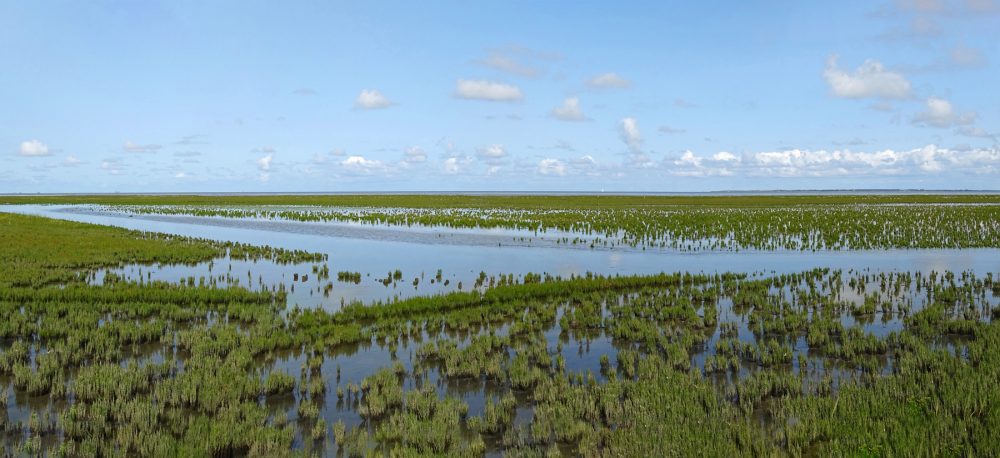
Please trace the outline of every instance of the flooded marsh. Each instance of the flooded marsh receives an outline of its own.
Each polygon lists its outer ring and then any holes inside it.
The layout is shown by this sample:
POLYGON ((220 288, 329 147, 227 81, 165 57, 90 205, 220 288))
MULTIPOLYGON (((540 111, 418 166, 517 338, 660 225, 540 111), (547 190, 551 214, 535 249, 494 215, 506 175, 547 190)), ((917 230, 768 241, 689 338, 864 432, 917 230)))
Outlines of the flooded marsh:
POLYGON ((4 447, 9 453, 69 456, 374 455, 548 456, 905 454, 919 449, 928 454, 988 454, 1000 446, 993 433, 1000 407, 995 381, 1000 378, 1000 249, 994 202, 894 206, 865 202, 828 210, 735 207, 680 210, 615 208, 611 210, 491 209, 309 208, 257 209, 190 206, 6 206, 0 216, 0 374, 4 447), (844 226, 822 226, 853 217, 855 230, 833 238, 823 231, 844 231, 844 226))

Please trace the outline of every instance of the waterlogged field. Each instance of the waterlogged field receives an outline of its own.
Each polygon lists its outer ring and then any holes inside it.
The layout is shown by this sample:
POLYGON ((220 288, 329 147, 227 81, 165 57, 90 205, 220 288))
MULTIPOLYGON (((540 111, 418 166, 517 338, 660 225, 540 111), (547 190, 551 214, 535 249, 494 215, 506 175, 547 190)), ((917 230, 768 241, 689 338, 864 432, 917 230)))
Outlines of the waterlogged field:
POLYGON ((606 247, 656 248, 688 251, 709 250, 822 250, 916 248, 964 248, 1000 246, 1000 194, 974 195, 951 195, 677 196, 609 195, 575 196, 428 195, 362 195, 128 196, 0 197, 0 204, 91 204, 112 212, 140 214, 210 216, 231 218, 321 222, 344 222, 375 225, 507 230, 507 243, 523 243, 539 237, 553 243, 593 248, 606 247))
POLYGON ((810 204, 775 207, 687 207, 572 209, 449 208, 249 207, 240 208, 201 206, 110 206, 99 210, 132 214, 180 215, 315 222, 341 222, 380 226, 441 227, 464 229, 491 229, 493 234, 508 236, 497 243, 522 244, 538 241, 544 244, 561 244, 592 248, 669 249, 683 251, 721 250, 831 250, 909 248, 965 248, 994 247, 1000 244, 1000 204, 965 203, 931 204, 880 204, 825 205, 810 204))
POLYGON ((0 380, 4 450, 9 454, 69 456, 368 455, 656 456, 681 455, 988 455, 1000 450, 1000 337, 999 202, 990 196, 828 197, 790 198, 785 202, 745 199, 654 202, 643 208, 635 197, 588 209, 579 199, 533 197, 536 204, 518 198, 431 196, 422 207, 406 196, 308 197, 218 203, 123 196, 97 201, 51 201, 59 208, 3 208, 105 225, 0 213, 0 380))

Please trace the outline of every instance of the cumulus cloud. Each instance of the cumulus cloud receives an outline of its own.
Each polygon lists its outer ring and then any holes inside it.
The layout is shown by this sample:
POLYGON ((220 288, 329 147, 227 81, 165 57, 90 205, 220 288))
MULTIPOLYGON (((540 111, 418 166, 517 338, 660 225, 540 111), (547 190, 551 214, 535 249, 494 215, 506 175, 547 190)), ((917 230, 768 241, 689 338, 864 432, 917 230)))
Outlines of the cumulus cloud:
POLYGON ((631 87, 631 82, 615 73, 605 73, 593 77, 586 82, 587 86, 600 89, 611 88, 618 88, 622 89, 631 87))
POLYGON ((372 159, 368 159, 360 155, 352 155, 339 162, 341 163, 339 164, 349 171, 356 173, 367 174, 375 171, 387 169, 382 161, 372 159))
POLYGON ((545 176, 611 176, 616 174, 613 169, 617 169, 618 165, 603 164, 599 163, 590 155, 583 155, 578 157, 568 158, 542 158, 536 165, 535 170, 537 174, 545 176))
POLYGON ((477 155, 480 160, 484 161, 491 166, 491 170, 488 172, 491 174, 497 171, 496 167, 505 164, 508 154, 505 148, 502 144, 493 144, 481 148, 477 148, 477 155))
POLYGON ((412 164, 426 162, 427 158, 427 154, 421 147, 417 146, 413 146, 405 149, 404 154, 404 162, 412 164))
POLYGON ((257 167, 259 171, 258 179, 262 182, 267 182, 270 177, 270 173, 272 166, 273 154, 268 154, 260 158, 256 161, 257 167))
POLYGON ((554 118, 565 121, 581 121, 588 120, 580 108, 579 99, 575 97, 571 97, 565 99, 561 105, 554 108, 551 113, 554 118))
POLYGON ((688 150, 678 159, 674 161, 675 165, 681 166, 700 167, 704 158, 702 158, 694 155, 693 151, 688 150))
POLYGON ((458 79, 456 86, 456 96, 464 99, 468 99, 492 101, 517 101, 523 99, 523 94, 520 88, 516 86, 508 84, 484 80, 472 80, 458 79))
POLYGON ((355 108, 360 109, 383 109, 391 106, 394 103, 387 98, 377 90, 363 89, 357 97, 355 101, 355 108))
POLYGON ((717 152, 708 157, 704 157, 697 155, 688 149, 678 158, 672 161, 673 167, 670 173, 680 176, 731 176, 736 174, 735 170, 742 162, 741 158, 727 151, 723 151, 717 152))
POLYGON ((941 98, 931 97, 926 100, 925 110, 915 115, 912 121, 917 125, 942 128, 948 128, 960 125, 968 125, 974 123, 977 116, 975 112, 957 113, 949 101, 941 98))
POLYGON ((1000 148, 988 149, 958 150, 929 145, 922 148, 900 151, 890 149, 868 152, 857 152, 846 149, 840 150, 807 150, 793 149, 747 153, 739 156, 726 152, 719 152, 709 156, 703 156, 687 151, 677 158, 665 164, 668 173, 680 176, 730 176, 734 175, 776 177, 809 177, 895 175, 930 175, 948 172, 957 172, 977 174, 1000 172, 1000 148))
POLYGON ((716 153, 711 157, 712 161, 722 163, 737 162, 741 159, 735 155, 729 152, 721 151, 716 153))
POLYGON ((547 158, 541 160, 538 164, 538 173, 545 175, 563 176, 566 175, 566 165, 560 160, 551 158, 547 158))
POLYGON ((833 95, 838 97, 859 99, 866 98, 901 99, 909 98, 911 92, 911 84, 903 75, 885 69, 881 63, 872 59, 867 60, 853 72, 849 73, 838 66, 838 55, 831 55, 827 60, 826 68, 823 75, 830 88, 833 95))
POLYGON ((75 167, 84 164, 85 162, 79 159, 74 155, 71 154, 66 156, 66 157, 62 163, 63 166, 68 167, 75 167))
POLYGON ((718 152, 709 157, 701 157, 688 150, 683 153, 681 157, 672 161, 674 167, 671 171, 672 174, 679 176, 731 176, 735 174, 733 167, 739 162, 739 158, 727 152, 718 152))
POLYGON ((155 144, 137 144, 131 141, 126 141, 122 148, 124 152, 131 153, 153 153, 161 149, 161 145, 155 144))
POLYGON ((464 172, 468 168, 472 161, 471 158, 466 155, 455 155, 457 156, 452 156, 445 159, 442 164, 443 171, 445 174, 454 175, 464 172))
POLYGON ((627 116, 620 121, 620 138, 629 148, 632 152, 638 152, 641 148, 642 140, 636 119, 627 116))
POLYGON ((18 152, 19 155, 23 156, 34 157, 47 156, 51 154, 48 146, 40 141, 38 140, 30 140, 21 142, 18 152))
POLYGON ((273 159, 273 154, 269 154, 262 157, 257 160, 257 166, 260 171, 266 172, 271 170, 272 163, 273 159))

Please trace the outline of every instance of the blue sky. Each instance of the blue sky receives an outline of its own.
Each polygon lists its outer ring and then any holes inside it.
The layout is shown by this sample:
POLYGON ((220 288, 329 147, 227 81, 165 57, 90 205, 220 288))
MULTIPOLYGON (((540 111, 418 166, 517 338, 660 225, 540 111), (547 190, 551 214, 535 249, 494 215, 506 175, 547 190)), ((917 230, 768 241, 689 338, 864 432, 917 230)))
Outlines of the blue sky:
POLYGON ((0 192, 321 191, 678 191, 865 188, 1000 189, 1000 0, 924 0, 833 2, 290 2, 0 1, 0 192))

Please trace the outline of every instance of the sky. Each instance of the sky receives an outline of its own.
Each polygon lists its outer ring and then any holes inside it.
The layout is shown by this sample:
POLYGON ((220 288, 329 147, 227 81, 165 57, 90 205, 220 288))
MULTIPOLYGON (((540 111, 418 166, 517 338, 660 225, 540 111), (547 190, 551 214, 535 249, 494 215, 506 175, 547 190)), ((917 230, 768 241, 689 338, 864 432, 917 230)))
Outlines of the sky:
POLYGON ((311 192, 446 191, 689 192, 736 190, 818 189, 1000 189, 1000 0, 605 2, 472 1, 384 2, 285 1, 0 1, 0 193, 133 192, 311 192))

